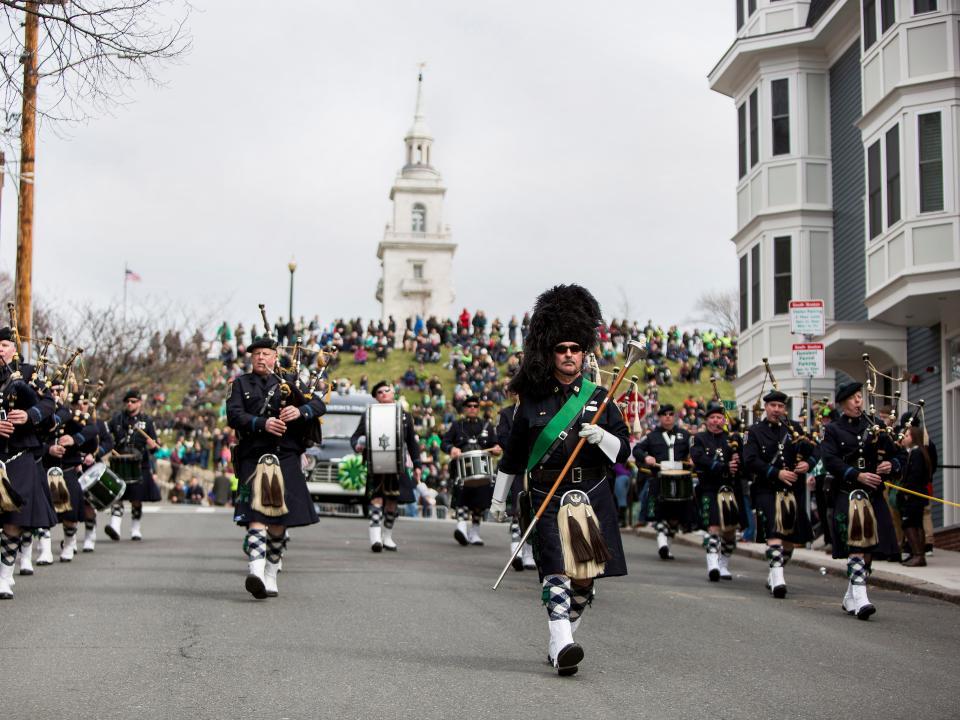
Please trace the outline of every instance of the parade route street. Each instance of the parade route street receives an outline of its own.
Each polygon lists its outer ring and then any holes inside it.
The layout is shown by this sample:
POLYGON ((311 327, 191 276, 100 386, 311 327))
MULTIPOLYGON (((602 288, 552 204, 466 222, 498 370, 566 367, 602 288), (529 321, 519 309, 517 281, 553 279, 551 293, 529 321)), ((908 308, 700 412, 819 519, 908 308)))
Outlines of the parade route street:
POLYGON ((702 550, 677 546, 673 563, 657 560, 653 540, 623 535, 630 576, 603 582, 577 636, 586 653, 578 676, 560 679, 546 663, 547 624, 535 572, 508 572, 500 591, 490 589, 508 554, 507 526, 484 524, 485 547, 459 547, 452 538, 452 522, 398 520, 399 554, 369 552, 366 521, 324 518, 315 527, 294 529, 280 582, 280 598, 256 602, 242 589, 246 563, 241 551, 242 534, 224 511, 192 513, 167 507, 144 516, 144 543, 122 542, 106 540, 102 514, 97 552, 17 578, 14 600, 0 603, 0 645, 4 658, 4 718, 120 718, 138 720, 229 718, 636 718, 679 719, 898 718, 941 720, 958 717, 956 656, 960 641, 960 607, 937 600, 871 588, 878 614, 867 623, 841 613, 842 579, 788 566, 789 598, 775 602, 763 588, 767 566, 756 559, 733 558, 734 582, 707 583, 702 550))

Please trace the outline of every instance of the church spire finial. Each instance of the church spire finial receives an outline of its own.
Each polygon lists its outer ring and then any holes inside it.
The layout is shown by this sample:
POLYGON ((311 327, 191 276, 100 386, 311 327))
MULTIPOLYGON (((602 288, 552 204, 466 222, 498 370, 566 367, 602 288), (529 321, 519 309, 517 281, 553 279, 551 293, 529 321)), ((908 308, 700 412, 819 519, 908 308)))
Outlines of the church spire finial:
POLYGON ((426 66, 426 62, 421 62, 417 64, 418 70, 417 91, 415 111, 415 121, 423 119, 422 108, 422 95, 423 71, 426 66))

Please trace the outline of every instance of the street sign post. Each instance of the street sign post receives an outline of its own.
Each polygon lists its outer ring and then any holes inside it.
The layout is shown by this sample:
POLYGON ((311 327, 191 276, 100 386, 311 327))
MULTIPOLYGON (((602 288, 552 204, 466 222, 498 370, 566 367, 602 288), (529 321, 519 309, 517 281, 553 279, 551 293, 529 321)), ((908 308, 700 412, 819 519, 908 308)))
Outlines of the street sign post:
POLYGON ((792 347, 792 366, 793 376, 799 378, 821 378, 825 376, 825 351, 823 343, 794 343, 792 347))
POLYGON ((823 300, 790 300, 789 309, 791 325, 791 333, 808 336, 822 336, 825 332, 825 313, 823 300))

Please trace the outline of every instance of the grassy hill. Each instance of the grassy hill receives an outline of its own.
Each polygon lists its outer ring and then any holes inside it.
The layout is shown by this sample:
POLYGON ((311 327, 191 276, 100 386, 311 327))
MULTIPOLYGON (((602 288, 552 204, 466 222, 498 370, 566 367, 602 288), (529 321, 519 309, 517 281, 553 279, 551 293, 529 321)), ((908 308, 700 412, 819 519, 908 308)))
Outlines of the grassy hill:
MULTIPOLYGON (((419 377, 437 375, 442 383, 448 398, 452 396, 455 380, 453 371, 443 366, 448 362, 450 348, 443 348, 441 363, 428 363, 421 366, 414 362, 413 353, 396 350, 392 351, 385 362, 370 361, 365 365, 354 365, 351 354, 344 354, 338 367, 329 373, 334 379, 347 378, 356 385, 365 373, 368 377, 370 386, 382 379, 393 381, 399 380, 409 367, 413 366, 419 377)), ((712 397, 712 388, 709 382, 709 374, 704 371, 701 384, 676 383, 672 386, 660 388, 659 394, 661 403, 681 404, 688 395, 693 395, 696 400, 701 397, 706 401, 712 397)), ((722 397, 730 399, 734 397, 732 384, 722 381, 717 384, 722 397)), ((409 403, 419 402, 419 392, 404 389, 402 393, 409 403)), ((667 362, 675 378, 678 372, 678 363, 667 362)), ((612 378, 605 375, 605 384, 612 382, 612 378)), ((505 373, 505 366, 500 365, 501 374, 505 373)), ((627 384, 620 385, 624 392, 627 388, 627 384)), ((622 362, 623 357, 618 355, 618 361, 622 362)))

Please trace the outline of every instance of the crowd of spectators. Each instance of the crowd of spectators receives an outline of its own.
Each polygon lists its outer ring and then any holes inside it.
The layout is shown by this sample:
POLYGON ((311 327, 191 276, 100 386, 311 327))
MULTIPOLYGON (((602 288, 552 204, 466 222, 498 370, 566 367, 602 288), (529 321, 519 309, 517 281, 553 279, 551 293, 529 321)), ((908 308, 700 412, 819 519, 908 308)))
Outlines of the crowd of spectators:
MULTIPOLYGON (((481 416, 495 425, 498 409, 508 402, 507 384, 519 367, 530 314, 513 315, 506 321, 464 309, 456 318, 414 317, 399 323, 393 318, 378 321, 355 318, 322 323, 317 315, 308 322, 302 317, 292 325, 280 318, 270 331, 285 346, 300 343, 302 364, 309 367, 322 351, 332 358, 327 372, 339 393, 368 392, 371 383, 381 378, 376 366, 399 350, 410 355, 410 362, 398 377, 392 378, 403 395, 419 436, 425 483, 432 489, 433 501, 442 504, 448 497, 449 472, 440 448, 442 434, 459 415, 468 396, 481 398, 481 416), (348 365, 363 370, 356 382, 347 380, 342 370, 348 365)), ((691 386, 678 413, 680 423, 694 431, 701 421, 711 389, 706 383, 713 374, 728 380, 736 376, 736 337, 709 330, 689 330, 615 319, 601 326, 596 366, 606 380, 629 340, 645 337, 648 349, 646 362, 636 367, 631 388, 620 399, 628 424, 637 439, 655 425, 661 387, 679 384, 691 386)), ((207 358, 218 358, 218 363, 207 363, 191 382, 176 408, 168 402, 167 390, 160 385, 148 395, 147 408, 166 440, 159 456, 169 459, 172 469, 172 497, 184 492, 184 502, 190 502, 189 468, 209 468, 229 474, 234 433, 226 426, 224 401, 230 381, 250 367, 245 345, 263 332, 260 325, 222 322, 206 347, 207 358)), ((177 338, 160 339, 161 346, 175 345, 177 338)))

